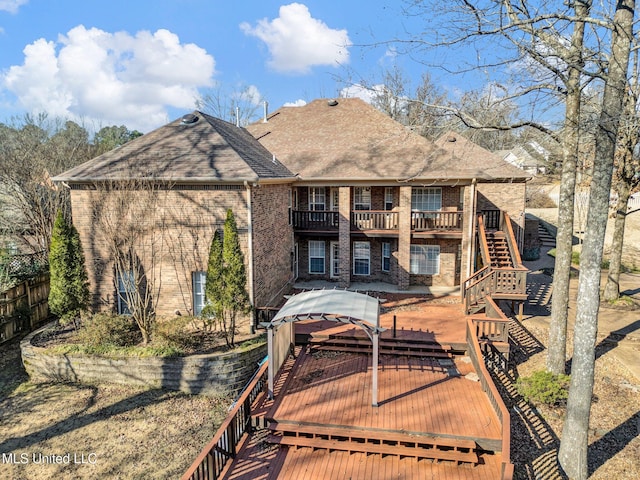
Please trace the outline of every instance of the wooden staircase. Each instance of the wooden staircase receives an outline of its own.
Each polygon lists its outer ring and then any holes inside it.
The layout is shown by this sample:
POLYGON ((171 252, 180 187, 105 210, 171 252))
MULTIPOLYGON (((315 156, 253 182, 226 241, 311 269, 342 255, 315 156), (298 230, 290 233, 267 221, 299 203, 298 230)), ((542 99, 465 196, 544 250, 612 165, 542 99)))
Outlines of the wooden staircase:
POLYGON ((334 426, 327 426, 298 422, 272 421, 268 424, 271 431, 267 438, 268 443, 283 445, 296 448, 304 448, 346 451, 350 453, 357 452, 384 456, 391 455, 402 457, 406 457, 430 459, 435 462, 452 462, 458 465, 477 465, 479 461, 479 448, 475 440, 459 438, 439 437, 420 434, 410 434, 400 431, 334 426))
MULTIPOLYGON (((443 345, 436 342, 413 339, 380 338, 379 343, 379 353, 382 354, 405 355, 405 356, 439 358, 453 358, 452 347, 448 345, 443 345)), ((360 336, 330 335, 325 336, 319 335, 309 337, 309 343, 312 349, 319 351, 335 351, 357 353, 372 353, 372 343, 369 338, 360 336)))
POLYGON ((495 268, 513 268, 514 266, 510 250, 506 238, 506 234, 502 231, 497 230, 495 231, 486 231, 486 239, 490 257, 491 266, 495 268))

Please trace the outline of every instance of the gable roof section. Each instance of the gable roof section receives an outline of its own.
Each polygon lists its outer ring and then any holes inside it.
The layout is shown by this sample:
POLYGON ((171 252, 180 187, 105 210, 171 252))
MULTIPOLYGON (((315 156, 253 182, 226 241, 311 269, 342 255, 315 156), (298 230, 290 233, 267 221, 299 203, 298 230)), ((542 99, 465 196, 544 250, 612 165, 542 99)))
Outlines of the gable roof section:
POLYGON ((508 168, 508 164, 498 157, 485 154, 485 149, 479 158, 470 159, 438 145, 415 133, 358 98, 341 98, 334 101, 323 99, 316 100, 302 107, 282 107, 269 116, 267 122, 257 122, 248 126, 247 130, 303 181, 387 180, 402 181, 443 181, 470 180, 475 178, 488 180, 522 178, 521 172, 508 168))
POLYGON ((109 180, 123 180, 135 178, 199 183, 257 181, 263 179, 282 179, 293 178, 291 172, 279 162, 273 160, 273 156, 244 129, 227 122, 196 111, 192 115, 198 120, 192 123, 183 122, 185 116, 57 176, 54 180, 81 183, 109 180))

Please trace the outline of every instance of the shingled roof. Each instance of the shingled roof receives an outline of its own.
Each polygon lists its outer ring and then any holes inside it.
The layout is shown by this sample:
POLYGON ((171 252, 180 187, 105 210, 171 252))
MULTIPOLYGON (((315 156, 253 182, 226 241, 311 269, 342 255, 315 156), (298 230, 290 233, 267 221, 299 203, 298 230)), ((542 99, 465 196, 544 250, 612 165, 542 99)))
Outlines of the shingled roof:
POLYGON ((196 183, 257 181, 268 179, 289 179, 293 177, 290 171, 273 157, 271 153, 243 128, 196 111, 187 115, 59 175, 53 180, 82 183, 109 180, 125 180, 134 178, 192 182, 196 183))
POLYGON ((409 181, 416 180, 437 181, 478 179, 483 180, 511 180, 524 177, 521 171, 512 167, 495 155, 486 155, 484 148, 479 156, 458 155, 456 151, 438 145, 413 132, 358 98, 341 98, 336 100, 319 99, 301 107, 282 107, 269 116, 267 122, 261 121, 250 125, 246 128, 292 172, 298 175, 302 181, 387 180, 409 181))

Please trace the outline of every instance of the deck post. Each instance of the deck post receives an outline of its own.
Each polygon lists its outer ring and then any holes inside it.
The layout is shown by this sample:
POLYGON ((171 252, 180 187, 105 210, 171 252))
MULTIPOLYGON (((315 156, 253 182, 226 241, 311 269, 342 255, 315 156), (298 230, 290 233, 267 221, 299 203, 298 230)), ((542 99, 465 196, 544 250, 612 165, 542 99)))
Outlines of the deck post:
POLYGON ((273 350, 274 332, 274 327, 266 329, 268 330, 268 353, 268 389, 267 391, 269 400, 274 398, 273 391, 274 393, 274 354, 273 350))
POLYGON ((372 372, 372 406, 378 407, 378 402, 377 398, 378 394, 378 365, 379 343, 379 335, 377 331, 373 335, 373 349, 372 372))

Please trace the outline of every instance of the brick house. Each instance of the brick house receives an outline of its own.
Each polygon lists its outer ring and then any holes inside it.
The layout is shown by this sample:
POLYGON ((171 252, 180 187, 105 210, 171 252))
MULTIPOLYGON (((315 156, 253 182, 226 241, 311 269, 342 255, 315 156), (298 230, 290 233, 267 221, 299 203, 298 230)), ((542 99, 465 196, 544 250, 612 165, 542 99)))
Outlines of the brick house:
POLYGON ((334 281, 341 287, 348 287, 351 282, 384 281, 405 289, 411 285, 457 286, 474 271, 475 253, 474 237, 476 212, 506 210, 512 219, 516 237, 521 239, 524 222, 525 183, 527 174, 505 162, 497 156, 454 133, 444 135, 434 143, 414 133, 359 99, 315 100, 302 107, 284 107, 246 128, 298 178, 292 187, 292 218, 295 272, 298 278, 334 281))
POLYGON ((516 239, 522 238, 526 173, 452 132, 431 143, 359 99, 316 100, 302 107, 283 107, 244 129, 196 111, 54 178, 70 188, 74 223, 79 230, 86 256, 94 307, 125 311, 119 291, 121 283, 113 269, 101 216, 112 217, 118 203, 129 205, 121 215, 147 226, 140 238, 140 252, 155 245, 154 270, 148 275, 158 297, 157 314, 197 314, 203 305, 204 274, 210 241, 216 228, 221 228, 228 208, 235 214, 248 272, 248 290, 254 307, 275 306, 295 279, 322 279, 346 288, 353 282, 386 282, 404 289, 412 285, 459 285, 477 269, 476 215, 481 212, 508 211, 516 239), (114 200, 125 191, 131 194, 127 202, 114 200), (152 195, 151 201, 139 201, 145 195, 152 195))

